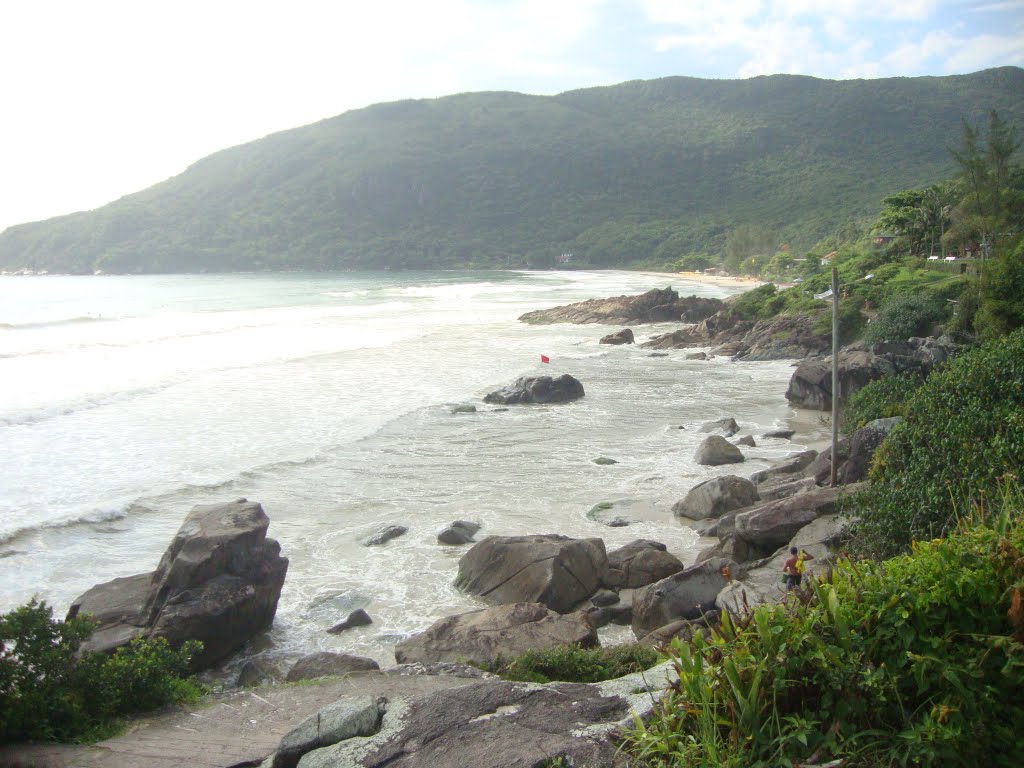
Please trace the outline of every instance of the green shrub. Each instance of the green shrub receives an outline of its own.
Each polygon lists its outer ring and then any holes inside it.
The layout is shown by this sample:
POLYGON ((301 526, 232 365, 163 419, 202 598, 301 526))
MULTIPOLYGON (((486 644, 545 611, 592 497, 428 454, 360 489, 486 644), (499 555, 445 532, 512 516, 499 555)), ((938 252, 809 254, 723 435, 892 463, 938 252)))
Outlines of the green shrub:
MULTIPOLYGON (((850 299, 841 299, 839 303, 839 328, 840 344, 846 344, 858 338, 866 322, 866 318, 862 313, 857 302, 850 299)), ((833 325, 831 307, 820 315, 815 322, 812 329, 817 334, 831 336, 833 325)))
POLYGON ((946 534, 955 525, 957 510, 966 508, 972 499, 983 503, 996 495, 1004 476, 1024 477, 1024 329, 951 360, 942 370, 933 373, 907 402, 905 418, 891 431, 875 455, 870 488, 843 501, 843 509, 860 519, 850 527, 854 551, 877 556, 887 556, 907 551, 913 539, 928 539, 946 534))
POLYGON ((742 320, 752 320, 770 317, 780 311, 785 304, 785 298, 773 283, 766 283, 740 295, 731 305, 732 312, 742 320))
POLYGON ((650 668, 659 661, 660 656, 654 649, 636 644, 629 644, 588 649, 572 644, 541 651, 530 651, 509 660, 499 659, 487 669, 506 679, 511 680, 542 683, 557 681, 592 683, 616 678, 650 668))
POLYGON ((113 654, 77 653, 81 644, 91 633, 95 623, 86 617, 76 617, 62 623, 53 619, 51 606, 34 600, 0 617, 0 743, 19 740, 73 740, 99 735, 118 717, 193 698, 202 690, 194 680, 184 680, 190 658, 202 647, 198 642, 187 642, 181 649, 172 650, 163 638, 151 640, 138 639, 113 654))
POLYGON ((926 294, 908 294, 893 296, 884 301, 875 319, 867 326, 864 337, 867 342, 904 341, 911 337, 928 335, 933 325, 946 318, 946 309, 937 298, 926 294))
POLYGON ((911 396, 923 383, 925 379, 919 374, 912 371, 903 374, 884 377, 871 382, 851 395, 843 407, 843 428, 846 433, 850 434, 873 420, 898 416, 904 416, 911 396))
POLYGON ((726 766, 792 766, 841 759, 848 768, 879 766, 970 766, 983 754, 986 764, 1006 767, 1019 765, 1018 741, 1024 718, 1019 696, 1024 684, 1024 611, 1020 605, 1024 579, 1024 531, 1019 491, 1012 510, 1013 524, 1006 528, 980 527, 949 538, 915 546, 911 554, 881 564, 840 561, 832 571, 789 596, 785 603, 760 605, 744 618, 725 618, 718 631, 672 647, 680 682, 668 690, 651 718, 626 734, 624 749, 647 765, 711 768, 726 766))

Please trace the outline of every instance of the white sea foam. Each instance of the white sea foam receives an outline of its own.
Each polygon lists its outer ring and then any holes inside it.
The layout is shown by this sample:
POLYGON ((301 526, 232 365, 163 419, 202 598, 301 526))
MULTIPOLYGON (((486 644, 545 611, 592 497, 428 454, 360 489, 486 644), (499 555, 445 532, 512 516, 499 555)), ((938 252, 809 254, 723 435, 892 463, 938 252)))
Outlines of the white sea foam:
MULTIPOLYGON (((528 326, 515 320, 522 312, 591 298, 637 293, 666 285, 665 277, 623 273, 543 273, 414 273, 66 278, 17 278, 21 299, 0 276, 0 324, 37 324, 37 328, 0 330, 0 417, 0 560, 0 611, 40 594, 60 609, 93 583, 152 569, 191 506, 245 497, 262 502, 291 565, 271 638, 278 656, 331 647, 390 661, 394 638, 423 627, 441 616, 481 605, 452 586, 461 549, 437 545, 436 529, 457 518, 478 520, 482 535, 547 532, 603 537, 610 548, 640 537, 660 540, 685 559, 695 555, 696 536, 670 514, 671 504, 714 471, 692 463, 702 421, 728 415, 756 434, 785 423, 790 411, 782 393, 790 373, 786 362, 755 364, 685 360, 681 353, 653 359, 645 349, 599 346, 607 326, 528 326), (501 409, 482 403, 483 395, 521 376, 570 373, 583 381, 587 397, 571 405, 501 409), (635 500, 644 517, 626 528, 608 528, 588 518, 587 511, 602 500, 635 500), (323 632, 353 600, 365 606, 375 624, 333 637, 323 632), (385 523, 406 525, 410 532, 382 547, 364 547, 359 539, 385 523), (330 607, 311 611, 311 602, 333 592, 341 595, 330 607), (60 318, 100 315, 121 319, 68 324, 60 318), (474 403, 476 413, 452 413, 455 403, 474 403), (617 465, 597 466, 596 456, 615 457, 617 465)), ((770 441, 748 452, 750 472, 795 447, 786 441, 770 441)), ((721 287, 693 286, 705 295, 722 294, 721 287)), ((643 328, 643 336, 672 327, 643 328)))

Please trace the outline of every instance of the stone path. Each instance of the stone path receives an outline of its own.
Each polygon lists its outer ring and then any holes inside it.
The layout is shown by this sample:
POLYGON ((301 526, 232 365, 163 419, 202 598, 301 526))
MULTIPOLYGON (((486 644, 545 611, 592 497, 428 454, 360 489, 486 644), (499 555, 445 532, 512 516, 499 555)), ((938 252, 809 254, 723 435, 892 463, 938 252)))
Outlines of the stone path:
POLYGON ((367 672, 318 682, 243 690, 208 696, 200 706, 136 719, 127 733, 91 746, 57 745, 11 745, 0 748, 0 768, 214 768, 238 768, 257 765, 275 750, 281 738, 306 717, 345 695, 400 696, 412 697, 480 682, 474 679, 445 675, 399 675, 380 672, 367 672))

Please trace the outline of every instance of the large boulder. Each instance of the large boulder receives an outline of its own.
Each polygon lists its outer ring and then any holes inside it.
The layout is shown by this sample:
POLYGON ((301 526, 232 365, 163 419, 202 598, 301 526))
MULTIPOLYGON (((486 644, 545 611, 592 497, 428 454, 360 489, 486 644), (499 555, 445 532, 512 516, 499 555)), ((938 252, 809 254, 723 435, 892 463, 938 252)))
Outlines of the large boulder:
POLYGON ((439 543, 456 546, 466 544, 474 541, 474 537, 481 527, 481 524, 471 521, 457 520, 445 526, 437 532, 437 539, 439 543))
POLYGON ((512 384, 486 395, 483 401, 502 405, 537 403, 544 404, 569 402, 584 397, 585 393, 582 383, 567 373, 555 378, 550 376, 522 377, 512 384))
POLYGON ((757 488, 750 480, 734 475, 726 475, 705 481, 693 487, 684 498, 673 505, 672 510, 675 515, 695 520, 701 520, 711 517, 717 517, 727 512, 754 504, 759 500, 757 488))
POLYGON ((307 655, 299 659, 289 671, 286 678, 287 682, 294 682, 332 676, 339 676, 359 672, 375 672, 380 670, 379 664, 374 660, 370 658, 328 651, 324 651, 307 655))
POLYGON ((608 553, 608 569, 604 584, 614 589, 641 587, 662 579, 672 574, 683 570, 684 566, 679 559, 667 552, 666 546, 660 542, 638 539, 608 553))
MULTIPOLYGON (((832 357, 820 357, 802 361, 792 375, 785 396, 796 407, 817 410, 829 410, 832 406, 832 357)), ((895 367, 889 360, 874 355, 863 349, 842 349, 839 354, 839 368, 838 373, 839 397, 842 402, 856 391, 876 379, 896 373, 895 367)))
POLYGON ((821 516, 834 513, 839 495, 850 491, 849 487, 825 487, 806 491, 791 497, 777 500, 738 514, 735 521, 735 531, 738 536, 761 550, 772 550, 785 544, 803 527, 821 516))
POLYGON ((698 464, 709 466, 716 466, 733 463, 740 463, 744 461, 744 457, 739 448, 731 444, 722 435, 711 435, 703 441, 696 452, 694 459, 698 464))
POLYGON ((283 737, 276 751, 270 760, 268 768, 294 768, 307 752, 326 747, 356 736, 367 737, 377 732, 386 707, 384 699, 378 700, 370 696, 348 696, 326 706, 307 718, 283 737))
POLYGON ((766 469, 756 472, 750 476, 750 480, 758 487, 767 480, 786 475, 793 475, 803 472, 819 454, 813 450, 805 450, 786 457, 776 462, 766 469))
POLYGON ((608 572, 608 559, 602 539, 572 539, 558 534, 511 537, 490 536, 477 543, 460 560, 455 586, 494 603, 540 603, 560 613, 566 613, 593 594, 605 580, 608 572))
POLYGON ((72 603, 68 616, 87 612, 100 620, 98 631, 82 646, 86 650, 112 650, 137 636, 166 638, 173 647, 192 639, 202 641, 204 648, 193 660, 194 669, 208 668, 242 646, 249 638, 269 628, 273 620, 289 562, 281 556, 278 541, 266 537, 269 521, 260 504, 241 499, 225 504, 200 505, 192 509, 153 573, 115 580, 92 588, 72 603))
POLYGON ((849 457, 842 469, 840 480, 845 484, 859 482, 866 479, 875 451, 895 425, 901 421, 899 417, 888 418, 875 420, 858 429, 850 439, 849 457))
MULTIPOLYGON (((936 338, 912 338, 908 340, 882 343, 871 345, 857 344, 844 347, 839 354, 839 396, 842 401, 869 382, 888 375, 911 372, 926 376, 934 366, 955 355, 960 348, 947 336, 936 338)), ((820 357, 802 361, 792 375, 786 396, 794 406, 825 411, 831 408, 831 357, 820 357)))
POLYGON ((635 340, 633 332, 629 327, 603 337, 599 341, 600 344, 616 345, 633 344, 635 340))
POLYGON ((424 631, 410 636, 396 645, 395 656, 398 663, 466 662, 487 665, 499 658, 509 658, 531 650, 543 650, 563 645, 578 644, 584 647, 595 647, 598 643, 597 635, 582 613, 559 614, 538 603, 516 603, 442 618, 424 631))
POLYGON ((679 619, 697 619, 714 608, 717 595, 727 585, 727 579, 722 570, 726 568, 733 569, 737 563, 724 558, 712 558, 638 590, 634 593, 632 630, 638 639, 645 637, 652 631, 679 619))

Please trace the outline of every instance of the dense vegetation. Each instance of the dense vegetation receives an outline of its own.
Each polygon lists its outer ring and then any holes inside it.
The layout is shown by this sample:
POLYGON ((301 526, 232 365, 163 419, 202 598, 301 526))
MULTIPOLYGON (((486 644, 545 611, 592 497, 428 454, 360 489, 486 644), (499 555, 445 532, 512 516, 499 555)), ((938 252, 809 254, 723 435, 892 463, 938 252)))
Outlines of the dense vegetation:
POLYGON ((202 647, 197 641, 190 641, 173 650, 163 638, 151 640, 138 639, 110 655, 97 653, 78 654, 79 648, 96 624, 82 615, 63 622, 53 619, 51 606, 35 600, 0 617, 0 744, 20 740, 89 740, 108 735, 120 717, 196 698, 203 690, 193 679, 186 677, 191 657, 202 647))
POLYGON ((1010 335, 994 340, 955 359, 910 393, 901 422, 893 429, 876 453, 868 489, 850 499, 847 506, 859 519, 850 530, 858 552, 883 557, 908 550, 912 541, 945 535, 956 526, 957 516, 972 504, 985 506, 997 503, 1005 485, 1021 479, 1024 468, 1024 328, 1010 335))
POLYGON ((1010 121, 1024 121, 1024 70, 1008 67, 964 76, 833 81, 781 75, 728 82, 672 77, 540 97, 511 93, 480 93, 377 105, 217 153, 200 161, 177 177, 93 211, 10 228, 0 236, 0 268, 124 272, 551 265, 561 253, 573 253, 573 265, 691 267, 773 253, 784 242, 793 256, 830 235, 844 238, 875 216, 879 200, 906 188, 938 183, 956 168, 945 147, 964 116, 973 123, 994 107, 1010 121))
POLYGON ((650 668, 662 659, 655 649, 637 644, 626 644, 588 649, 575 645, 560 646, 540 651, 528 651, 511 659, 499 659, 486 669, 509 680, 543 683, 558 681, 585 683, 593 683, 613 679, 650 668))
POLYGON ((709 637, 673 646, 679 678, 648 723, 638 723, 624 747, 647 765, 695 768, 771 768, 842 759, 846 768, 902 766, 1019 766, 1019 735, 1024 724, 1020 695, 1024 681, 1024 501, 1019 494, 1005 502, 1000 516, 941 540, 916 545, 911 553, 880 563, 843 561, 822 580, 813 580, 783 603, 757 606, 748 617, 726 619, 709 637))

